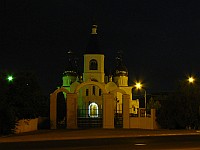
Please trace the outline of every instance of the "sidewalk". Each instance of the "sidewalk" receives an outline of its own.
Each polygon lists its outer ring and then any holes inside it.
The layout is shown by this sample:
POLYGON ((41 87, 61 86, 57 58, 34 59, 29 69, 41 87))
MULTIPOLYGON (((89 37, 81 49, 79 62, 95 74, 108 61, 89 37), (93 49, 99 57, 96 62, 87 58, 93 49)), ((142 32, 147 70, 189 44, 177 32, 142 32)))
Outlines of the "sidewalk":
POLYGON ((152 130, 132 129, 87 129, 83 130, 79 129, 69 130, 65 129, 67 130, 41 130, 33 132, 19 134, 7 136, 0 137, 0 143, 9 142, 19 142, 38 141, 57 140, 71 140, 84 139, 103 138, 109 138, 128 137, 133 137, 152 136, 161 136, 180 135, 200 135, 200 131, 198 130, 152 130))

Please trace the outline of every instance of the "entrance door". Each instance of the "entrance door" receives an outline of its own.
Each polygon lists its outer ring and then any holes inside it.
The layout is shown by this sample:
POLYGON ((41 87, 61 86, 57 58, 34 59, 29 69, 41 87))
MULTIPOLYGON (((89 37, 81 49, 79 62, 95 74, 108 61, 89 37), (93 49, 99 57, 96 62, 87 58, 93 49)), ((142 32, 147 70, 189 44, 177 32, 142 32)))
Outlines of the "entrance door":
POLYGON ((93 102, 89 104, 88 109, 79 109, 78 111, 78 127, 81 128, 102 128, 103 124, 102 115, 102 109, 99 109, 98 105, 94 102, 93 102), (82 115, 79 116, 79 114, 80 114, 82 115))
POLYGON ((90 104, 88 108, 89 112, 88 110, 88 116, 93 118, 97 118, 99 113, 98 112, 98 105, 97 104, 93 102, 93 103, 90 104))

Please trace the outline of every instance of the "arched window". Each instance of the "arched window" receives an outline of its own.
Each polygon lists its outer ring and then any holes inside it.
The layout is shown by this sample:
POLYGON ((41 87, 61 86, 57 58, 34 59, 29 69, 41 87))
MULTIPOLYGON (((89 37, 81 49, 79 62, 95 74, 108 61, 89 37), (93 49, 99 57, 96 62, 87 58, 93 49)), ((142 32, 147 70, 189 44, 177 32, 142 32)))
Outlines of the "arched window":
POLYGON ((89 108, 88 106, 89 112, 88 113, 89 117, 93 117, 94 118, 98 117, 98 105, 96 103, 92 102, 93 103, 89 104, 89 108))
POLYGON ((95 86, 93 86, 92 89, 92 94, 95 95, 95 86))
POLYGON ((98 66, 98 64, 96 60, 95 59, 91 59, 93 60, 90 60, 89 65, 89 69, 92 70, 97 70, 98 66))
POLYGON ((87 88, 86 90, 86 96, 90 95, 89 94, 89 90, 87 88))
POLYGON ((99 96, 103 95, 102 94, 102 90, 100 88, 99 90, 99 96))

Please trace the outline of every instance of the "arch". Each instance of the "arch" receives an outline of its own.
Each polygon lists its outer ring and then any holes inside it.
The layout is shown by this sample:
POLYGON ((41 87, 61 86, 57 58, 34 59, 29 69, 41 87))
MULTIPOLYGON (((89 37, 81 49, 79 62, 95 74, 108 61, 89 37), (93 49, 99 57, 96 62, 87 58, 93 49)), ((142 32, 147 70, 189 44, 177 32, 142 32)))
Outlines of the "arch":
POLYGON ((78 93, 79 90, 83 87, 89 85, 95 85, 101 89, 102 89, 103 94, 104 93, 107 93, 106 88, 105 90, 104 84, 98 83, 100 82, 90 81, 91 80, 84 82, 77 86, 74 92, 74 93, 78 93))
POLYGON ((64 92, 67 93, 65 94, 70 93, 66 88, 62 87, 61 87, 57 89, 51 94, 56 95, 60 92, 64 92))
POLYGON ((122 95, 127 94, 123 89, 122 89, 116 88, 118 89, 115 89, 109 92, 112 93, 118 92, 122 94, 122 95))
POLYGON ((107 91, 108 92, 118 89, 118 86, 113 82, 108 82, 105 86, 105 88, 107 91))
POLYGON ((66 94, 70 93, 68 90, 63 87, 61 87, 57 89, 52 93, 50 95, 50 115, 51 125, 51 129, 56 129, 57 127, 57 94, 61 92, 65 92, 66 94))
POLYGON ((80 83, 76 81, 74 82, 70 85, 70 92, 74 93, 74 92, 78 85, 80 85, 80 83))
POLYGON ((90 59, 89 66, 89 70, 98 70, 98 65, 97 60, 93 59, 91 61, 90 59))

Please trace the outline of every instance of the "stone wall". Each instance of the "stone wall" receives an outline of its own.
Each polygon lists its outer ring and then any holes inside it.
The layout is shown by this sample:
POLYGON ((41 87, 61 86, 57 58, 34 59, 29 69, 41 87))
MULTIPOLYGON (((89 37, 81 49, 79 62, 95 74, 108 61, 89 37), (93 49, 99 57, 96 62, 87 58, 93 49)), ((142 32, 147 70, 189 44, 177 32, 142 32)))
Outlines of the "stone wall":
POLYGON ((34 118, 36 119, 25 119, 19 120, 15 128, 15 133, 18 133, 16 134, 20 133, 34 131, 38 130, 38 118, 34 118))

